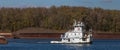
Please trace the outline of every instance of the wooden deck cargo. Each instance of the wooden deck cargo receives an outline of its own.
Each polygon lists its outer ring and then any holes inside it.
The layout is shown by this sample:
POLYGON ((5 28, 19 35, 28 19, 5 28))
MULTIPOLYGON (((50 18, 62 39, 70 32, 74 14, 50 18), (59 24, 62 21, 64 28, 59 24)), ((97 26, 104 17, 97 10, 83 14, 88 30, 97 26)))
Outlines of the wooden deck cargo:
POLYGON ((4 36, 6 38, 13 38, 13 34, 11 33, 0 33, 0 36, 4 36))
MULTIPOLYGON (((48 29, 34 28, 24 28, 26 29, 19 30, 13 33, 15 38, 60 38, 61 34, 63 34, 68 30, 61 31, 48 29)), ((120 32, 116 33, 108 32, 93 32, 93 39, 120 39, 120 32)))
MULTIPOLYGON (((61 34, 65 34, 63 33, 21 33, 16 37, 21 38, 60 38, 61 34)), ((94 33, 93 35, 93 39, 120 39, 120 33, 94 33)))

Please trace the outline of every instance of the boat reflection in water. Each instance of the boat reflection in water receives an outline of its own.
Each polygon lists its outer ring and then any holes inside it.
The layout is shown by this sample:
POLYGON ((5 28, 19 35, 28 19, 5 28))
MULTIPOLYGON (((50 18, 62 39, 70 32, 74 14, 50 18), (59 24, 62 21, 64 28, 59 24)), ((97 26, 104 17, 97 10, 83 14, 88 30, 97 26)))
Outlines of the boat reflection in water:
POLYGON ((78 46, 76 47, 81 46, 79 47, 86 46, 90 46, 92 44, 63 44, 61 45, 71 46, 75 47, 78 46))

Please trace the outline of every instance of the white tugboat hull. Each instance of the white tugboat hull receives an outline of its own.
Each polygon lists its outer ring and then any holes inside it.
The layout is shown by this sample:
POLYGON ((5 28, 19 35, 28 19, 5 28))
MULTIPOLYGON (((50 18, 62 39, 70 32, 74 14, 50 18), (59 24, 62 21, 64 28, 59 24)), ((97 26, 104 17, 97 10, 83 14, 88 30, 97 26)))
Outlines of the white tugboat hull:
POLYGON ((72 44, 70 43, 75 44, 88 44, 93 43, 91 41, 89 42, 86 41, 82 42, 68 42, 56 41, 52 41, 49 43, 57 43, 55 44, 60 43, 66 43, 70 44, 68 43, 72 44))
POLYGON ((92 39, 91 40, 92 36, 92 32, 87 32, 85 28, 85 25, 81 22, 76 23, 76 20, 75 23, 73 26, 74 26, 74 30, 69 31, 67 32, 63 35, 61 35, 61 41, 52 41, 49 43, 73 43, 71 44, 82 43, 80 44, 84 43, 82 44, 87 43, 91 43, 92 39))

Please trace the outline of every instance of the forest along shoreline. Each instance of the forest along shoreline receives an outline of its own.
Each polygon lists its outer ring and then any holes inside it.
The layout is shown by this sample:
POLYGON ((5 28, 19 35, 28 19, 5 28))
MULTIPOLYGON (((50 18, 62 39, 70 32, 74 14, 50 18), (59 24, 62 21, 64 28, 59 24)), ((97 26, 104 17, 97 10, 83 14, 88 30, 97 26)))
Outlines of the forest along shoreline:
POLYGON ((31 7, 25 8, 0 8, 0 32, 2 31, 9 32, 13 32, 24 28, 33 27, 45 28, 47 29, 62 30, 69 29, 73 24, 74 20, 73 22, 74 19, 78 21, 81 20, 83 21, 81 22, 84 22, 87 27, 88 28, 92 28, 94 30, 105 32, 120 32, 120 10, 113 10, 98 8, 81 7, 71 6, 73 7, 69 6, 62 6, 58 7, 54 6, 49 7, 51 8, 39 7, 33 7, 29 8, 31 7))
POLYGON ((79 20, 83 21, 87 27, 86 27, 87 29, 92 28, 92 29, 97 31, 101 31, 101 33, 97 32, 94 32, 93 37, 93 38, 100 39, 98 38, 103 39, 101 38, 105 39, 109 38, 110 39, 120 39, 120 34, 119 36, 120 28, 120 10, 113 10, 98 8, 81 7, 78 7, 74 6, 76 7, 72 6, 74 7, 68 6, 62 6, 58 7, 54 6, 52 6, 48 8, 42 7, 37 7, 29 8, 31 7, 25 8, 0 8, 0 32, 4 33, 4 34, 1 35, 6 36, 6 38, 10 37, 19 38, 35 38, 33 37, 40 38, 50 38, 48 37, 55 38, 60 38, 58 37, 62 34, 59 33, 64 33, 67 31, 59 31, 57 32, 56 30, 69 30, 73 24, 74 20, 73 22, 74 19, 78 21, 79 20), (24 28, 27 28, 32 30, 26 30, 24 29, 24 31, 19 31, 20 30, 24 28), (9 32, 14 35, 5 34, 4 32, 9 32), (31 27, 37 27, 37 29, 29 28, 31 27), (117 33, 106 33, 108 32, 119 32, 117 33), (46 29, 54 30, 56 31, 51 31, 47 30, 46 29), (46 28, 41 30, 38 29, 41 28, 46 28), (18 30, 19 32, 17 32, 18 30))

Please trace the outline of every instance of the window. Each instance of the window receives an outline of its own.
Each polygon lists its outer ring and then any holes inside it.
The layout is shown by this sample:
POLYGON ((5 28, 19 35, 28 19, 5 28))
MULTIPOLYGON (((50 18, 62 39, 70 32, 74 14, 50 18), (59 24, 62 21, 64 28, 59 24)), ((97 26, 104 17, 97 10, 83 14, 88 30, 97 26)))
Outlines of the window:
POLYGON ((76 36, 76 33, 75 34, 76 36))
POLYGON ((71 33, 68 34, 71 35, 71 33))

